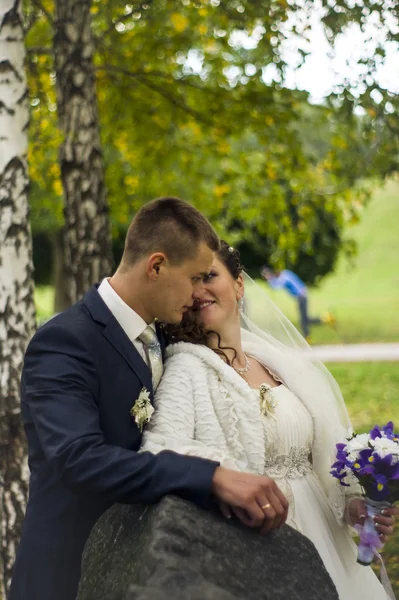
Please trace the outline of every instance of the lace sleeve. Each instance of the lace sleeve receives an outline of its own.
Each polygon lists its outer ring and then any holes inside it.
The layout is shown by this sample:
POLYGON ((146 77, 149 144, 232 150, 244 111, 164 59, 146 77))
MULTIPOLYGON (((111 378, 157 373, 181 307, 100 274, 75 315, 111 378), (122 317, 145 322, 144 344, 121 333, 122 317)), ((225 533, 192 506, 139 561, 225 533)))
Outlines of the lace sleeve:
POLYGON ((237 462, 220 449, 211 446, 195 439, 196 416, 195 411, 195 394, 201 390, 196 390, 193 384, 193 370, 196 366, 185 360, 179 355, 171 358, 167 361, 163 377, 157 389, 155 397, 155 410, 150 421, 144 429, 140 452, 148 451, 155 454, 165 450, 171 450, 181 454, 199 457, 217 461, 227 468, 241 470, 237 462))

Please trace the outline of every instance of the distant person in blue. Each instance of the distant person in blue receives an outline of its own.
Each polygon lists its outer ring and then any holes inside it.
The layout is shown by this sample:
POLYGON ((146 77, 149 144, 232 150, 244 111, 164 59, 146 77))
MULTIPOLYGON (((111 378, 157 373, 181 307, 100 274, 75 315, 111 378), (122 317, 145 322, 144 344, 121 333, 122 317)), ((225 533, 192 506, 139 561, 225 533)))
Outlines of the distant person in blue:
POLYGON ((298 305, 300 321, 303 334, 307 341, 310 341, 309 334, 309 326, 324 323, 335 324, 335 319, 331 313, 327 313, 321 317, 310 317, 308 314, 308 296, 307 287, 303 281, 293 272, 287 269, 275 272, 266 266, 261 268, 261 276, 275 289, 284 289, 297 300, 298 305))

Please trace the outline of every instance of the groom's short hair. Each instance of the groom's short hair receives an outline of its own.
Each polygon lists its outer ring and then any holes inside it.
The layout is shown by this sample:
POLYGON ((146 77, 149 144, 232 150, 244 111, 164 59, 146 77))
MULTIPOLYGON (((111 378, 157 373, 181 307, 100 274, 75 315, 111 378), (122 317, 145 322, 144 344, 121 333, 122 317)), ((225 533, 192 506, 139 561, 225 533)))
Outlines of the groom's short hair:
POLYGON ((128 268, 147 255, 157 252, 163 252, 168 258, 172 264, 180 264, 189 258, 194 257, 201 242, 205 242, 212 251, 219 251, 220 243, 218 236, 209 222, 195 207, 176 197, 161 197, 144 205, 135 216, 127 232, 121 264, 122 269, 128 268))

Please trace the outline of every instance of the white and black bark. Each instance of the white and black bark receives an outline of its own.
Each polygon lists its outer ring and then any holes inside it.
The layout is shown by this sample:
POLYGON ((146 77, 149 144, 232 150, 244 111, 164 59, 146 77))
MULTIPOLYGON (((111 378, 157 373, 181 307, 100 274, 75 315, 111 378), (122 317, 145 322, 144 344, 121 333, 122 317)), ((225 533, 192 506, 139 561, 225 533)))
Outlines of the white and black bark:
POLYGON ((70 303, 77 301, 92 284, 111 272, 112 256, 109 213, 104 178, 104 166, 100 135, 93 56, 94 47, 91 26, 90 6, 92 0, 56 0, 54 51, 58 114, 63 140, 60 150, 60 162, 64 199, 65 233, 64 245, 65 253, 66 285, 70 303))
POLYGON ((6 597, 17 544, 19 540, 28 491, 28 473, 25 436, 21 421, 19 391, 20 373, 26 346, 35 329, 35 314, 33 298, 33 277, 31 232, 29 223, 27 150, 28 140, 29 101, 24 66, 25 55, 21 0, 1 0, 0 5, 0 516, 1 520, 0 571, 0 596, 6 597))

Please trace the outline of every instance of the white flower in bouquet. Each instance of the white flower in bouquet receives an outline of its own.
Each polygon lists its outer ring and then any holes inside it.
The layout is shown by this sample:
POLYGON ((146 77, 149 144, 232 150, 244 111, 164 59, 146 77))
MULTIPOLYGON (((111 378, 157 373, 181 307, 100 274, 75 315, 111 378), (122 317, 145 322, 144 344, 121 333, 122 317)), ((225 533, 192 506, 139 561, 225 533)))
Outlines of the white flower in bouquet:
MULTIPOLYGON (((380 532, 372 518, 383 509, 399 501, 399 436, 394 430, 394 423, 390 421, 381 428, 377 425, 368 433, 355 436, 347 442, 336 443, 336 461, 332 466, 331 474, 344 486, 348 486, 349 475, 355 477, 362 487, 367 511, 367 516, 363 524, 355 523, 355 528, 360 538, 360 542, 358 546, 358 562, 363 565, 370 565, 376 555, 381 560, 379 553, 383 545, 380 536, 380 532)), ((386 597, 394 598, 393 592, 386 597)))
POLYGON ((360 451, 367 449, 369 446, 370 437, 368 433, 362 433, 364 434, 359 434, 354 437, 347 443, 346 448, 346 452, 348 452, 348 459, 353 462, 357 460, 360 451))
POLYGON ((373 448, 375 453, 376 452, 380 455, 378 456, 384 457, 390 454, 399 457, 399 444, 393 440, 389 439, 385 437, 378 437, 374 439, 370 439, 370 444, 373 448))

